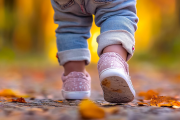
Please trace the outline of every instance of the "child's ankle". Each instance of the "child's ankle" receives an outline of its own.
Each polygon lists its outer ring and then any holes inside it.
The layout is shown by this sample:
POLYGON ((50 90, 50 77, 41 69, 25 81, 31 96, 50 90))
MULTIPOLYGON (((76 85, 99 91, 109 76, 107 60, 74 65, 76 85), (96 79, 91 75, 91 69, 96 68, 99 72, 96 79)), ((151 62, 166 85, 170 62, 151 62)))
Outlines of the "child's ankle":
POLYGON ((63 67, 64 67, 64 76, 65 76, 72 72, 81 72, 85 73, 86 72, 85 67, 85 61, 69 61, 71 62, 67 62, 63 67))
POLYGON ((118 44, 120 45, 114 45, 106 46, 108 47, 104 48, 103 53, 112 52, 118 53, 126 62, 127 58, 127 51, 121 46, 123 45, 118 44))

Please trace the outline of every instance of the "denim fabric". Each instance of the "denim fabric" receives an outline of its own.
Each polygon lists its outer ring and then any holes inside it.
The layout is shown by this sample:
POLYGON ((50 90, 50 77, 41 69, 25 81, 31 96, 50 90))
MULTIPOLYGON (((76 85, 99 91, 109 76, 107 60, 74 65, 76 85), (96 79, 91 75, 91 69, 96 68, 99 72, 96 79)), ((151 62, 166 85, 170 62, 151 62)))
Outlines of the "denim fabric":
MULTIPOLYGON (((137 25, 138 19, 136 15, 136 0, 51 0, 52 5, 55 11, 54 18, 55 23, 59 25, 59 26, 56 31, 57 43, 58 52, 67 51, 65 50, 82 49, 88 49, 87 39, 90 37, 90 29, 93 21, 92 16, 94 13, 95 17, 95 22, 98 27, 101 27, 101 33, 103 33, 114 30, 120 30, 127 31, 127 33, 129 33, 133 36, 137 28, 137 25)), ((123 42, 119 43, 123 45, 123 42)), ((130 46, 134 46, 134 42, 133 44, 130 46)))

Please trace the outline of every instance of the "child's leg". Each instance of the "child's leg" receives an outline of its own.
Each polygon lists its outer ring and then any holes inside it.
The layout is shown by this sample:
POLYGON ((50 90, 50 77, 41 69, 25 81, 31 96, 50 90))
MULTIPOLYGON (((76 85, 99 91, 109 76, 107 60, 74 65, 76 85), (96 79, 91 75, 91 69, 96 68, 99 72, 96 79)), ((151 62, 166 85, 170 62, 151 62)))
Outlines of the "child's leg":
POLYGON ((71 61, 64 64, 64 76, 66 76, 70 73, 76 71, 77 72, 81 72, 85 73, 86 72, 85 69, 85 61, 71 61))
POLYGON ((88 49, 87 39, 90 37, 90 30, 92 22, 92 15, 88 14, 84 14, 81 7, 81 3, 77 3, 80 1, 70 0, 51 0, 51 2, 55 12, 54 17, 54 21, 59 25, 56 31, 57 45, 58 50, 57 57, 59 61, 59 64, 63 66, 64 68, 64 73, 62 76, 63 86, 62 93, 65 99, 81 99, 85 97, 89 97, 90 95, 90 80, 91 80, 89 75, 85 70, 85 65, 88 65, 90 62, 90 53, 88 49))
POLYGON ((102 90, 103 88, 104 96, 105 100, 109 102, 129 102, 133 100, 135 96, 135 91, 133 88, 129 75, 128 64, 126 63, 130 58, 133 55, 135 42, 134 37, 134 32, 136 31, 138 19, 136 15, 136 0, 90 0, 88 10, 94 14, 95 14, 95 22, 97 26, 101 27, 101 33, 98 37, 97 39, 98 45, 98 54, 100 57, 100 59, 98 63, 98 68, 101 84, 102 90), (91 6, 96 6, 94 7, 89 7, 91 6))
POLYGON ((65 74, 67 74, 72 71, 75 70, 84 72, 84 62, 85 60, 85 65, 88 65, 90 61, 90 53, 88 49, 87 39, 90 37, 90 30, 92 23, 92 15, 84 15, 78 3, 77 3, 73 0, 69 1, 61 0, 51 0, 52 5, 55 11, 54 18, 55 23, 59 25, 57 29, 56 30, 56 35, 57 41, 56 39, 58 51, 57 56, 59 60, 60 65, 62 65, 65 69, 65 74), (80 65, 82 67, 76 68, 78 67, 73 67, 73 65, 76 66, 80 65))
POLYGON ((106 46, 108 47, 104 48, 103 53, 114 52, 118 53, 120 56, 121 54, 121 56, 125 61, 127 58, 127 51, 121 46, 123 45, 109 45, 111 46, 106 46))
MULTIPOLYGON (((101 33, 98 37, 97 39, 98 45, 98 55, 100 56, 105 48, 112 45, 120 45, 125 49, 127 53, 127 58, 124 60, 128 61, 132 56, 134 52, 135 41, 134 36, 134 34, 135 30, 136 32, 138 19, 136 15, 136 9, 135 4, 136 6, 136 0, 115 0, 107 4, 102 6, 97 10, 95 20, 97 26, 101 27, 101 33)), ((110 1, 108 0, 103 0, 106 1, 110 1)))

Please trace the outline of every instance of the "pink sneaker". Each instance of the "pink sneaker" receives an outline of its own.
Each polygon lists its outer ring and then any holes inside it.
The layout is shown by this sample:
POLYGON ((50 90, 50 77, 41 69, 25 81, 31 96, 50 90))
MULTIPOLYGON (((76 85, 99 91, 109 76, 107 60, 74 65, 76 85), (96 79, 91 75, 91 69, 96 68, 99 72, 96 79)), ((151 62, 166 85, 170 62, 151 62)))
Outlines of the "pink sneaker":
POLYGON ((89 74, 87 73, 85 74, 81 72, 72 72, 70 73, 66 76, 62 75, 63 86, 62 90, 62 94, 65 99, 81 99, 85 98, 90 97, 91 91, 90 92, 91 88, 91 79, 89 74))
POLYGON ((128 65, 124 59, 118 54, 113 52, 108 52, 110 53, 105 53, 100 56, 100 59, 98 63, 98 67, 99 75, 101 83, 101 86, 103 90, 104 94, 104 99, 109 102, 116 103, 125 103, 129 102, 133 100, 135 96, 135 91, 131 82, 129 75, 128 65))

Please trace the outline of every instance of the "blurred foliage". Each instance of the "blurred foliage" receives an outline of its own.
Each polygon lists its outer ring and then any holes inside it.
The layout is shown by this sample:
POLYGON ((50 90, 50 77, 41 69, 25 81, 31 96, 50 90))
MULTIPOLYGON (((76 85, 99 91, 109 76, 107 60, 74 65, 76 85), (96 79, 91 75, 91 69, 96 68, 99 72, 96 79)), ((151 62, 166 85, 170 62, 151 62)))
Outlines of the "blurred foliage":
POLYGON ((163 68, 168 67, 179 67, 180 65, 179 63, 180 59, 180 54, 179 56, 180 48, 180 1, 178 0, 174 1, 175 2, 174 5, 172 5, 174 9, 170 12, 172 2, 174 2, 172 1, 167 1, 159 0, 155 2, 156 3, 157 2, 160 10, 160 22, 154 21, 154 24, 152 30, 152 35, 150 38, 150 42, 151 40, 149 47, 150 48, 145 51, 144 51, 137 53, 137 56, 135 56, 137 59, 138 60, 148 61, 163 68), (158 31, 156 31, 156 29, 157 22, 159 26, 158 31))
MULTIPOLYGON (((51 5, 50 0, 42 1, 44 0, 0 0, 0 60, 9 61, 14 61, 27 57, 28 59, 32 57, 47 58, 53 63, 58 63, 55 57, 57 50, 56 45, 55 30, 57 27, 53 20, 53 16, 54 12, 51 5)), ((144 61, 152 63, 156 63, 161 66, 172 65, 172 64, 177 65, 180 60, 180 54, 179 56, 180 48, 180 0, 137 0, 137 14, 139 18, 138 29, 135 36, 136 40, 136 51, 134 56, 131 61, 134 62, 140 62, 144 61)), ((88 41, 91 52, 92 58, 92 62, 97 63, 98 59, 97 52, 97 47, 96 38, 100 33, 100 29, 93 23, 91 31, 92 37, 88 41)))

